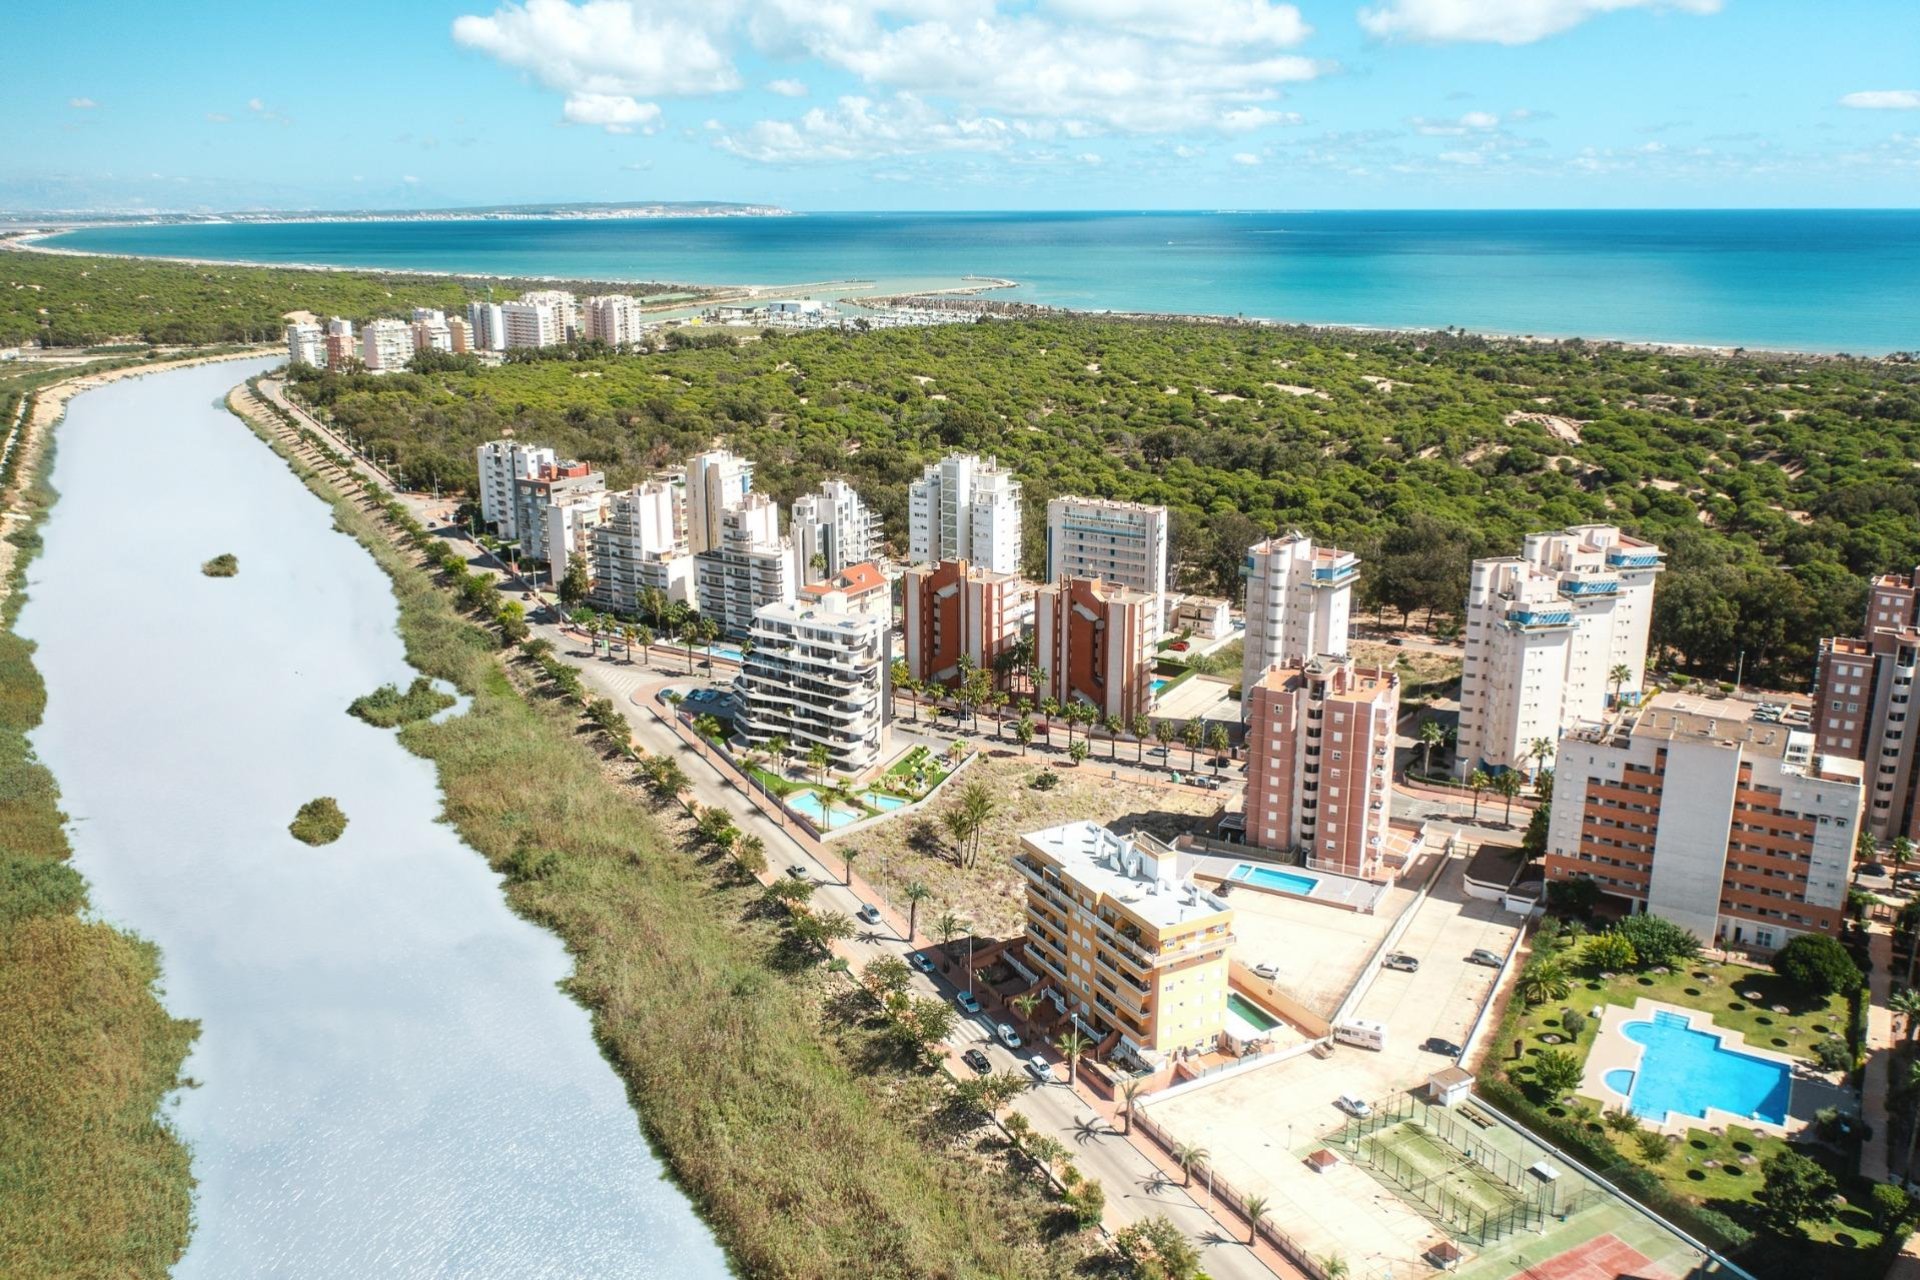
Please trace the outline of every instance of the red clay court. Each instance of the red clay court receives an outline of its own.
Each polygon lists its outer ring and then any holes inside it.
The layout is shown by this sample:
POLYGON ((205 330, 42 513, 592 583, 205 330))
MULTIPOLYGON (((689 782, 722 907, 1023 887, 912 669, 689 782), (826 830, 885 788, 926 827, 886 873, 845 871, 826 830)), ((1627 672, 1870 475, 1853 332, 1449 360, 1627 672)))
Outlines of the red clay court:
POLYGON ((1670 1280, 1667 1272, 1653 1265, 1648 1258, 1613 1235, 1607 1233, 1546 1260, 1528 1265, 1514 1273, 1529 1280, 1670 1280))

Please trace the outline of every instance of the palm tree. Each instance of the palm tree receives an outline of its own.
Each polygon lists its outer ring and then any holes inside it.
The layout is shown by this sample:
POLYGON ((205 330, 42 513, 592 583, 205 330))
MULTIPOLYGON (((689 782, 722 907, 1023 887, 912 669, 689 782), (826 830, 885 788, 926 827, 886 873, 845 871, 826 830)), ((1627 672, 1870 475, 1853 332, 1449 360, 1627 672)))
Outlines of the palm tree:
POLYGON ((697 623, 693 621, 682 621, 678 628, 677 637, 685 646, 687 666, 687 672, 690 676, 694 671, 692 655, 694 645, 699 633, 697 623))
POLYGON ((1214 755, 1214 769, 1217 778, 1221 767, 1221 760, 1227 756, 1231 745, 1229 733, 1224 725, 1216 723, 1209 728, 1207 736, 1207 746, 1214 755))
POLYGON ((1545 760, 1555 753, 1555 745, 1552 740, 1545 738, 1536 738, 1529 745, 1527 755, 1534 762, 1533 773, 1537 779, 1542 770, 1545 760))
POLYGON ((1445 730, 1437 720, 1430 718, 1422 722, 1416 739, 1423 751, 1423 774, 1431 774, 1431 754, 1433 749, 1445 745, 1446 739, 1445 730))
POLYGON ((964 869, 967 864, 967 849, 973 833, 972 819, 962 807, 957 805, 944 811, 941 816, 941 823, 953 841, 957 867, 964 869))
POLYGON ((1343 1256, 1333 1252, 1318 1259, 1318 1268, 1324 1280, 1344 1280, 1349 1274, 1349 1265, 1343 1256))
POLYGON ((910 946, 916 934, 918 909, 921 902, 929 900, 932 896, 930 888, 921 881, 915 880, 908 883, 902 891, 902 895, 908 903, 910 913, 907 940, 910 946))
POLYGON ((1032 992, 1027 992, 1012 998, 1009 1002, 1023 1020, 1030 1023, 1034 1012, 1040 1002, 1040 997, 1032 992))
POLYGON ((1914 842, 1906 836, 1898 836, 1890 843, 1888 853, 1889 860, 1897 871, 1914 858, 1915 850, 1914 842))
MULTIPOLYGON (((977 866, 980 842, 988 823, 998 812, 998 803, 993 794, 983 783, 976 781, 967 784, 958 797, 956 811, 964 818, 965 867, 977 866)), ((956 830, 950 824, 949 831, 956 830)))
POLYGON ((1136 741, 1136 765, 1143 762, 1145 740, 1152 731, 1152 720, 1144 714, 1137 714, 1131 719, 1130 730, 1136 741))
POLYGON ((1478 806, 1483 792, 1492 784, 1492 780, 1484 770, 1475 767, 1467 779, 1467 785, 1473 794, 1474 805, 1473 810, 1473 821, 1477 823, 1478 806))
POLYGON ((643 656, 643 664, 650 666, 650 649, 656 640, 655 634, 651 628, 645 625, 641 625, 635 629, 634 637, 641 647, 643 656))
POLYGON ((1528 1006, 1534 1006, 1555 1000, 1565 999, 1571 990, 1571 983, 1563 966, 1551 959, 1538 959, 1523 969, 1516 985, 1517 992, 1528 1006))
POLYGON ((1023 716, 1015 725, 1015 737, 1022 747, 1022 756, 1025 756, 1035 735, 1035 723, 1029 716, 1023 716))
POLYGON ((1620 704, 1620 691, 1623 685, 1632 678, 1631 668, 1626 664, 1620 663, 1615 665, 1610 669, 1609 678, 1613 689, 1611 703, 1617 708, 1620 704))
POLYGON ((844 867, 843 882, 851 888, 851 881, 852 867, 862 851, 850 843, 842 846, 842 856, 844 867))
POLYGON ((747 875, 756 877, 766 869, 767 864, 764 843, 760 837, 750 834, 739 834, 734 842, 734 860, 747 875))
POLYGON ((1256 1242, 1259 1226, 1267 1215, 1269 1202, 1266 1197, 1256 1195, 1247 1197, 1243 1204, 1243 1212, 1249 1224, 1249 1246, 1256 1242))
POLYGON ((1913 1042, 1920 1029, 1920 989, 1907 987, 1892 995, 1889 1000, 1888 1007, 1892 1012, 1906 1018, 1905 1037, 1909 1043, 1913 1042))
POLYGON ((1191 1185, 1193 1167, 1210 1160, 1210 1152, 1205 1148, 1196 1144, 1176 1143, 1171 1154, 1178 1165, 1183 1169, 1183 1185, 1191 1185))
POLYGON ((1118 739, 1125 727, 1125 721, 1118 714, 1112 714, 1105 717, 1103 726, 1109 738, 1109 756, 1110 762, 1116 759, 1117 753, 1118 739))
POLYGON ((1189 750, 1190 763, 1189 774, 1197 767, 1197 752, 1203 742, 1204 731, 1198 719, 1190 720, 1183 726, 1180 736, 1182 742, 1189 750))
POLYGON ((697 633, 699 639, 706 650, 708 665, 711 666, 712 654, 712 644, 721 636, 720 627, 710 618, 701 617, 697 622, 697 633))
POLYGON ((829 758, 829 753, 825 744, 816 742, 808 749, 807 760, 817 779, 824 785, 829 758))
POLYGON ((1507 825, 1511 826, 1511 809, 1513 801, 1521 792, 1524 786, 1523 778, 1516 770, 1506 769, 1496 776, 1493 781, 1493 789, 1506 800, 1505 821, 1507 825))
POLYGON ((933 925, 935 936, 940 939, 942 947, 942 971, 951 971, 951 958, 948 952, 954 939, 959 936, 965 927, 965 923, 951 910, 950 906, 943 906, 942 913, 935 920, 933 925))
POLYGON ((1153 727, 1154 736, 1170 769, 1170 747, 1176 737, 1176 732, 1171 722, 1163 719, 1156 722, 1153 727))
POLYGON ((1079 1057, 1090 1051, 1094 1046, 1089 1039, 1077 1030, 1069 1030, 1056 1039, 1055 1046, 1066 1060, 1069 1070, 1068 1082, 1070 1089, 1077 1093, 1077 1062, 1079 1057))
POLYGON ((1140 1078, 1131 1077, 1122 1082, 1120 1092, 1125 1104, 1126 1134, 1130 1134, 1135 1102, 1145 1083, 1140 1078))

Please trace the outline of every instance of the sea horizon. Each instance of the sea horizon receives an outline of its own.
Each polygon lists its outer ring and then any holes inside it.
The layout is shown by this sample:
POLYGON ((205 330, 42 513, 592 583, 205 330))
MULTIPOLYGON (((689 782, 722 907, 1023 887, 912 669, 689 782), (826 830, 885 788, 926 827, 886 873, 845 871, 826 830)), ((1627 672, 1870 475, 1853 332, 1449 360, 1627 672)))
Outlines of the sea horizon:
POLYGON ((1308 210, 790 211, 792 216, 454 217, 423 210, 412 216, 257 216, 236 221, 134 222, 94 226, 43 237, 46 248, 147 257, 482 276, 776 289, 814 285, 828 298, 952 288, 982 277, 1017 282, 983 296, 1077 311, 1237 317, 1279 323, 1394 331, 1460 329, 1487 335, 1874 356, 1920 348, 1920 321, 1907 301, 1920 291, 1920 209, 1308 210))

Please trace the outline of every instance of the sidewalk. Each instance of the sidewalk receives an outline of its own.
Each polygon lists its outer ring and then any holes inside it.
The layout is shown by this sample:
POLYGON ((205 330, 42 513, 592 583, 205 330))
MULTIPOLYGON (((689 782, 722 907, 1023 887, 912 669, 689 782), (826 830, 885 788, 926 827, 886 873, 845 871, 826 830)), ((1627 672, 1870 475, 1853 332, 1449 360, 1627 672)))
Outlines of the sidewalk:
POLYGON ((1860 1169, 1862 1176, 1877 1182, 1888 1180, 1891 1175, 1887 1137, 1891 1122, 1888 1110, 1894 1048, 1897 1043, 1894 1015, 1889 1006, 1893 983, 1893 959, 1891 935, 1883 925, 1869 925, 1869 1005, 1866 1041, 1867 1059, 1862 1090, 1861 1117, 1871 1132, 1862 1145, 1860 1169))

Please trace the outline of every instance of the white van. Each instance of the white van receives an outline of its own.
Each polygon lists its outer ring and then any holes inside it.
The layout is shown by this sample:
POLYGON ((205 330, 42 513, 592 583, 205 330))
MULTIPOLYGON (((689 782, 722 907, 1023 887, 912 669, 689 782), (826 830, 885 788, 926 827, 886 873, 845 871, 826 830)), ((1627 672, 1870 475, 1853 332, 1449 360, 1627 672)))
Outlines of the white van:
POLYGON ((1387 1029, 1382 1022, 1363 1019, 1354 1019, 1334 1026, 1333 1037, 1338 1042, 1377 1051, 1383 1051, 1387 1046, 1387 1029))

